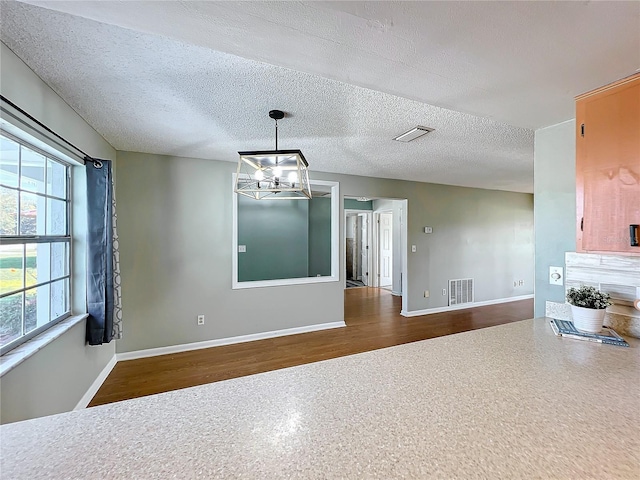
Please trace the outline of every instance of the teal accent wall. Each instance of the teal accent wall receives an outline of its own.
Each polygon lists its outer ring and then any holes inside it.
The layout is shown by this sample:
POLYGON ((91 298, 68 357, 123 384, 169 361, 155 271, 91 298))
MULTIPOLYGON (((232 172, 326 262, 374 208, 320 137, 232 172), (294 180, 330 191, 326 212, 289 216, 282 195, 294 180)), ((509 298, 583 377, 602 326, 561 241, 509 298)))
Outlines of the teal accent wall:
POLYGON ((563 123, 537 130, 535 134, 534 149, 534 212, 535 236, 535 317, 545 316, 545 301, 565 302, 563 285, 549 285, 549 266, 565 267, 565 252, 576 250, 575 218, 576 214, 575 161, 575 119, 563 123))
POLYGON ((309 201, 309 251, 309 265, 308 274, 313 277, 318 276, 331 276, 331 198, 323 197, 317 197, 309 201))
POLYGON ((238 245, 246 245, 246 252, 238 254, 238 281, 254 281, 331 275, 331 198, 317 197, 310 200, 270 201, 258 201, 242 196, 238 196, 238 245))
POLYGON ((308 251, 309 231, 309 202, 304 200, 295 200, 259 201, 238 195, 238 245, 246 245, 246 253, 238 253, 238 281, 252 281, 307 277, 309 261, 308 251))
POLYGON ((373 200, 365 201, 357 201, 359 200, 344 198, 344 209, 365 210, 373 210, 373 200))

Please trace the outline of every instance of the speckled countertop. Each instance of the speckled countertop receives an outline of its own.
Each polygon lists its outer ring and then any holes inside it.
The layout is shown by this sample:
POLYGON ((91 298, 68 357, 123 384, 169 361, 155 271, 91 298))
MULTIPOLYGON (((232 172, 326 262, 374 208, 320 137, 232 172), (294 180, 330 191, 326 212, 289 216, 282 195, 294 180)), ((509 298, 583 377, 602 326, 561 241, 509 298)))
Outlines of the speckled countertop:
POLYGON ((0 474, 3 479, 84 479, 249 478, 253 479, 376 478, 544 478, 581 479, 640 478, 640 340, 630 339, 631 349, 555 337, 544 318, 509 324, 316 363, 4 426, 0 427, 0 474))

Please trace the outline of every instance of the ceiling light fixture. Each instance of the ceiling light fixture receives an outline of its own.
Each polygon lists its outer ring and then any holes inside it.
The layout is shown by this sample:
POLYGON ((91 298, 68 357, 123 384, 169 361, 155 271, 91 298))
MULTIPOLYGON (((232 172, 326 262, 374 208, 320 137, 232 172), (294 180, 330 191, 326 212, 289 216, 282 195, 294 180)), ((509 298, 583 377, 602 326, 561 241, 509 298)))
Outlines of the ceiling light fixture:
POLYGON ((239 152, 239 160, 236 179, 235 192, 255 199, 308 199, 312 198, 308 174, 308 163, 300 150, 278 150, 278 121, 286 116, 281 110, 273 110, 269 112, 269 117, 275 120, 275 150, 261 151, 249 151, 239 152))
POLYGON ((394 140, 402 142, 409 142, 429 133, 435 130, 432 128, 421 126, 416 126, 410 130, 398 136, 393 139, 394 140))

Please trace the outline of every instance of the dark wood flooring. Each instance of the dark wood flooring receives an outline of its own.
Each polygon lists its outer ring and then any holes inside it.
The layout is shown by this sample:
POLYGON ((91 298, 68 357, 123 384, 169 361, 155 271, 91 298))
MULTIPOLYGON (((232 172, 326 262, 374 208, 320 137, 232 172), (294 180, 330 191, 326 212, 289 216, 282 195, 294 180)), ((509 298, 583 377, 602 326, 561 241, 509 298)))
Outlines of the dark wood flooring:
POLYGON ((345 322, 348 327, 300 334, 147 358, 118 362, 88 406, 93 406, 264 372, 392 346, 521 320, 533 317, 533 300, 526 300, 417 317, 405 318, 400 315, 401 299, 393 296, 386 290, 374 288, 354 288, 345 290, 345 322))

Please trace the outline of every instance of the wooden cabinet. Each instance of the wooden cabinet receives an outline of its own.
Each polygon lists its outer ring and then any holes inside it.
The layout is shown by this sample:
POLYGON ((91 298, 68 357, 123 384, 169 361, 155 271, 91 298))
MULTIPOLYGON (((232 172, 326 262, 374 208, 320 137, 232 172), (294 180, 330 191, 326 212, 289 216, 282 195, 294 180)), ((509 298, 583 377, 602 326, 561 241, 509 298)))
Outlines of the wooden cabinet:
POLYGON ((640 247, 630 245, 630 225, 640 224, 640 73, 612 84, 576 97, 576 128, 577 252, 611 252, 634 255, 640 255, 640 247))

